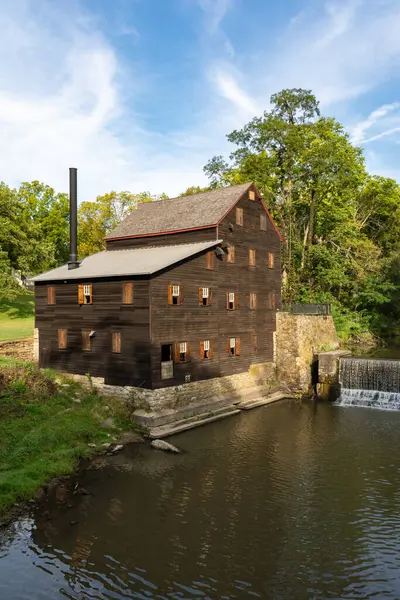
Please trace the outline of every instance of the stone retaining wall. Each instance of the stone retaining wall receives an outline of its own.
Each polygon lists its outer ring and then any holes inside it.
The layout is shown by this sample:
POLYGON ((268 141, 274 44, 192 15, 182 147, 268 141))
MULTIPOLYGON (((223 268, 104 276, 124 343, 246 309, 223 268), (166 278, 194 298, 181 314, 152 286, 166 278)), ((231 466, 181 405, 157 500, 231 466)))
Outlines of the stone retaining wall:
MULTIPOLYGON (((211 401, 223 400, 227 398, 237 401, 243 400, 246 391, 258 388, 268 394, 283 388, 276 379, 276 365, 272 363, 263 363, 258 365, 253 365, 250 371, 234 375, 189 383, 182 385, 154 390, 127 386, 112 386, 104 384, 104 378, 91 378, 90 380, 102 395, 118 397, 127 401, 133 409, 139 409, 154 412, 170 409, 176 409, 197 404, 201 401, 206 404, 211 401)), ((87 384, 89 380, 86 376, 74 375, 75 379, 87 384)))
POLYGON ((292 392, 300 391, 307 392, 311 385, 311 370, 313 361, 318 353, 325 350, 335 350, 340 346, 332 316, 303 315, 281 312, 277 314, 276 349, 276 355, 278 379, 286 384, 292 392))
POLYGON ((23 361, 32 362, 33 358, 33 339, 29 338, 24 340, 12 341, 0 342, 0 355, 11 357, 18 359, 23 361))

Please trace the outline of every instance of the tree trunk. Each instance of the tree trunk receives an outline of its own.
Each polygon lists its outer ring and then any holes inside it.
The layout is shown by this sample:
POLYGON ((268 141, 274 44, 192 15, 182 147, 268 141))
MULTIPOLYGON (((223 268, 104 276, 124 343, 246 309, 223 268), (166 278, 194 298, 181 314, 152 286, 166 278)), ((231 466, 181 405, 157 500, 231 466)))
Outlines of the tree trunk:
POLYGON ((314 231, 315 211, 315 205, 316 195, 315 190, 311 190, 311 194, 310 213, 308 229, 307 244, 307 249, 311 248, 314 231))

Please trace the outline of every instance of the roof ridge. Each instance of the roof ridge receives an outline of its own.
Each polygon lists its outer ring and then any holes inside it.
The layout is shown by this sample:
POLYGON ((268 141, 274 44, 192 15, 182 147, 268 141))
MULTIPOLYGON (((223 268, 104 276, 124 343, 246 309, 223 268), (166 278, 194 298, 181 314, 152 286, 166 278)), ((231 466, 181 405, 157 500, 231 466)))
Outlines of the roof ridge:
POLYGON ((221 191, 248 185, 249 187, 253 182, 248 182, 246 183, 238 184, 213 188, 192 194, 176 196, 169 198, 161 198, 157 200, 153 200, 152 202, 139 202, 138 205, 143 207, 146 206, 150 207, 153 205, 157 205, 161 203, 168 202, 180 199, 187 198, 191 198, 194 196, 200 196, 204 194, 208 194, 221 191))

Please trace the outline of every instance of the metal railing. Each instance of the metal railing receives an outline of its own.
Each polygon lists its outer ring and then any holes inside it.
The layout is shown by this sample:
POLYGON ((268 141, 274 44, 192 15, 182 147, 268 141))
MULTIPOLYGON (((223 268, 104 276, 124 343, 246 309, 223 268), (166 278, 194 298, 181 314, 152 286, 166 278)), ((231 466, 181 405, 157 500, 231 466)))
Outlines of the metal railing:
POLYGON ((294 314, 315 315, 321 315, 326 316, 331 315, 331 304, 303 304, 289 303, 287 304, 283 304, 282 311, 289 312, 294 314))

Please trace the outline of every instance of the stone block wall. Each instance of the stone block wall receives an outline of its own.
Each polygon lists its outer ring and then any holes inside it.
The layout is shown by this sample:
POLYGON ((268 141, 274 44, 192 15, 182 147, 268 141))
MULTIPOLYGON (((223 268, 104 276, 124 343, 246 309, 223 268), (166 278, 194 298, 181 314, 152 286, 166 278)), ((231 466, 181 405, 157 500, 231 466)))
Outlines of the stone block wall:
POLYGON ((277 315, 276 344, 276 358, 278 379, 287 385, 292 392, 307 392, 311 385, 311 370, 313 362, 319 352, 326 350, 335 350, 340 346, 332 316, 306 315, 299 315, 280 311, 277 315))

